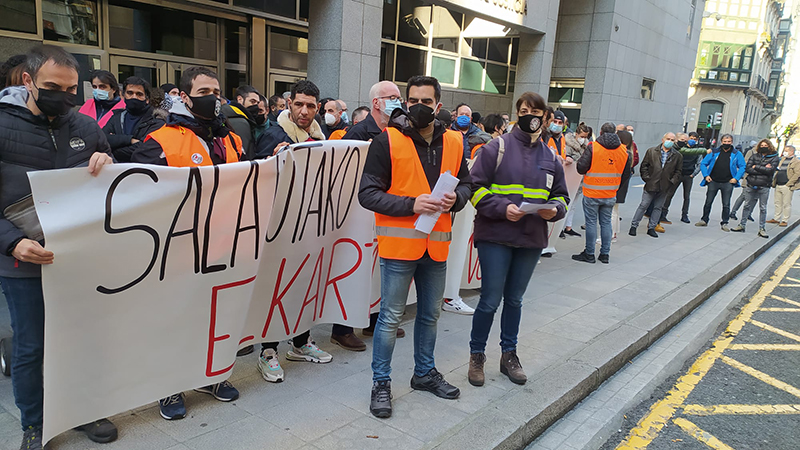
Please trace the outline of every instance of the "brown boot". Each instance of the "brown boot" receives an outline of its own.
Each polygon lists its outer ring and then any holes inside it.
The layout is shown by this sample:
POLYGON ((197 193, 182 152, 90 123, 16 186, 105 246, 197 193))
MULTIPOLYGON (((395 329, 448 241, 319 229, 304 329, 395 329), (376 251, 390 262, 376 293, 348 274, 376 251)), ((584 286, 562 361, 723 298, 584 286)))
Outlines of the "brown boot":
POLYGON ((500 364, 500 372, 507 375, 512 382, 521 385, 526 384, 527 378, 522 368, 515 350, 502 353, 500 364))
POLYGON ((344 335, 336 335, 332 334, 330 340, 331 342, 351 351, 358 351, 358 352, 366 350, 366 344, 359 338, 352 333, 348 333, 344 335))
POLYGON ((483 386, 485 381, 484 369, 484 365, 486 358, 484 353, 472 353, 470 356, 469 368, 468 373, 468 378, 471 385, 476 386, 483 386))

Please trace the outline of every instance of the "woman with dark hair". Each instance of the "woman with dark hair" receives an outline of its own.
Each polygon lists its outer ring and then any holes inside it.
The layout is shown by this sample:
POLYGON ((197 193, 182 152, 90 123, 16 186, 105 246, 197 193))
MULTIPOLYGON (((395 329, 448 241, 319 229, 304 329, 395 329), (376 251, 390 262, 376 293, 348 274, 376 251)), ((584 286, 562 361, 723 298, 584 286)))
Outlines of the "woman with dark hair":
POLYGON ((474 191, 472 202, 476 209, 474 240, 478 252, 483 278, 480 300, 473 316, 468 377, 470 384, 481 387, 484 383, 485 349, 496 311, 503 302, 500 339, 501 351, 500 369, 513 383, 524 384, 527 380, 516 352, 523 296, 542 252, 548 242, 548 222, 555 222, 564 217, 569 199, 562 163, 541 139, 547 104, 539 94, 525 92, 516 102, 518 121, 512 132, 497 138, 484 145, 471 170, 474 191), (521 207, 533 203, 537 209, 526 213, 521 207))
MULTIPOLYGON (((565 140, 566 154, 574 161, 578 161, 588 147, 589 143, 590 128, 585 123, 581 122, 576 128, 575 133, 569 133, 565 134, 565 140)), ((581 234, 573 230, 572 225, 575 212, 575 208, 569 208, 565 219, 564 228, 558 237, 565 239, 567 235, 581 238, 581 234)), ((573 204, 578 204, 577 202, 583 191, 579 188, 575 196, 571 200, 573 204)))
POLYGON ((22 74, 26 68, 25 61, 26 63, 26 55, 22 54, 13 56, 0 65, 0 83, 2 87, 17 86, 23 85, 22 74))
POLYGON ((92 73, 91 83, 93 90, 93 98, 86 101, 79 111, 79 112, 96 120, 102 129, 111 118, 114 110, 125 108, 125 103, 119 93, 120 89, 116 77, 110 72, 103 70, 98 70, 92 73))
POLYGON ((745 196, 745 205, 739 225, 730 230, 734 232, 744 232, 748 218, 754 209, 758 201, 760 209, 759 226, 758 236, 768 238, 765 228, 769 192, 773 182, 773 178, 780 163, 780 158, 771 140, 763 139, 757 145, 753 154, 747 162, 745 170, 747 174, 747 186, 743 188, 745 196))

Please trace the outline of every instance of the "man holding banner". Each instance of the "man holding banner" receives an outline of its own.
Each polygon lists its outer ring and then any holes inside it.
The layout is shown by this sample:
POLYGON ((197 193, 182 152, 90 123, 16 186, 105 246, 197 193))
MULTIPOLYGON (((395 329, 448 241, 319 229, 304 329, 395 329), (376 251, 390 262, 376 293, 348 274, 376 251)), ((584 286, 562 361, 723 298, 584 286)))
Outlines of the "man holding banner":
MULTIPOLYGON (((103 165, 112 163, 111 150, 103 132, 91 118, 73 111, 79 79, 78 73, 79 65, 73 56, 61 48, 52 46, 36 46, 26 57, 27 66, 23 75, 24 86, 11 87, 0 92, 0 153, 2 180, 0 187, 0 246, 3 254, 0 258, 0 284, 8 304, 14 333, 12 367, 12 380, 15 402, 19 409, 24 434, 21 449, 42 449, 43 401, 44 315, 44 297, 42 287, 41 266, 53 263, 55 255, 43 247, 44 237, 35 211, 27 172, 86 166, 92 175, 98 175, 103 165)), ((117 438, 117 428, 105 418, 79 427, 94 442, 111 442, 117 438)))
POLYGON ((446 129, 435 117, 441 107, 441 87, 436 77, 414 76, 407 83, 406 94, 409 110, 396 109, 392 112, 387 129, 374 139, 369 149, 358 196, 361 206, 375 213, 381 272, 381 308, 375 331, 372 368, 373 376, 370 410, 375 417, 384 418, 391 417, 391 362, 398 326, 404 312, 411 282, 415 281, 417 292, 417 310, 414 333, 414 349, 415 367, 411 382, 412 389, 429 391, 442 398, 455 400, 460 394, 459 388, 449 384, 435 368, 434 355, 436 327, 442 304, 446 274, 446 264, 451 236, 451 219, 447 212, 462 210, 471 195, 471 182, 463 152, 463 143, 460 133, 446 129), (445 193, 440 199, 430 196, 438 180, 447 172, 458 175, 458 184, 454 191, 445 193), (420 214, 438 214, 439 218, 430 234, 417 231, 415 225, 420 214))

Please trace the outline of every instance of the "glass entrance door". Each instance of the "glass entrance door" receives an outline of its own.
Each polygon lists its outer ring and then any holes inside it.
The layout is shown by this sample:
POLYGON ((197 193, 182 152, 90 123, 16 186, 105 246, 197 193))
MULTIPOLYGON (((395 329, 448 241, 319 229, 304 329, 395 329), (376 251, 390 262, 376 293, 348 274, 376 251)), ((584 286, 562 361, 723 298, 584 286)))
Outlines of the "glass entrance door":
POLYGON ((269 88, 271 93, 275 95, 281 95, 285 92, 290 91, 293 84, 300 80, 306 79, 306 75, 294 75, 296 76, 274 74, 270 74, 269 79, 269 88))
POLYGON ((121 84, 130 76, 138 76, 149 82, 153 88, 157 88, 162 84, 173 81, 169 77, 166 62, 160 61, 136 58, 115 56, 111 56, 110 62, 111 70, 121 84))

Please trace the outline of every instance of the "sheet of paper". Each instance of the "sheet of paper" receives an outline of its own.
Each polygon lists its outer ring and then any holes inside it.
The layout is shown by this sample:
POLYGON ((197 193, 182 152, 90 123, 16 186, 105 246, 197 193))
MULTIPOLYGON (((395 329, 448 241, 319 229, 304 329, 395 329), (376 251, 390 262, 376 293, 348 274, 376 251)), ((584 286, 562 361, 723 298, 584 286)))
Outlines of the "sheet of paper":
POLYGON ((524 202, 520 205, 519 209, 524 212, 528 214, 536 213, 540 210, 545 209, 551 209, 555 207, 550 204, 537 204, 524 202))
MULTIPOLYGON (((459 182, 459 179, 451 174, 449 170, 445 173, 441 174, 431 194, 431 198, 435 200, 443 200, 445 193, 453 193, 459 182)), ((415 229, 426 234, 430 234, 439 218, 441 213, 432 213, 430 214, 424 214, 420 215, 415 223, 415 229)))

